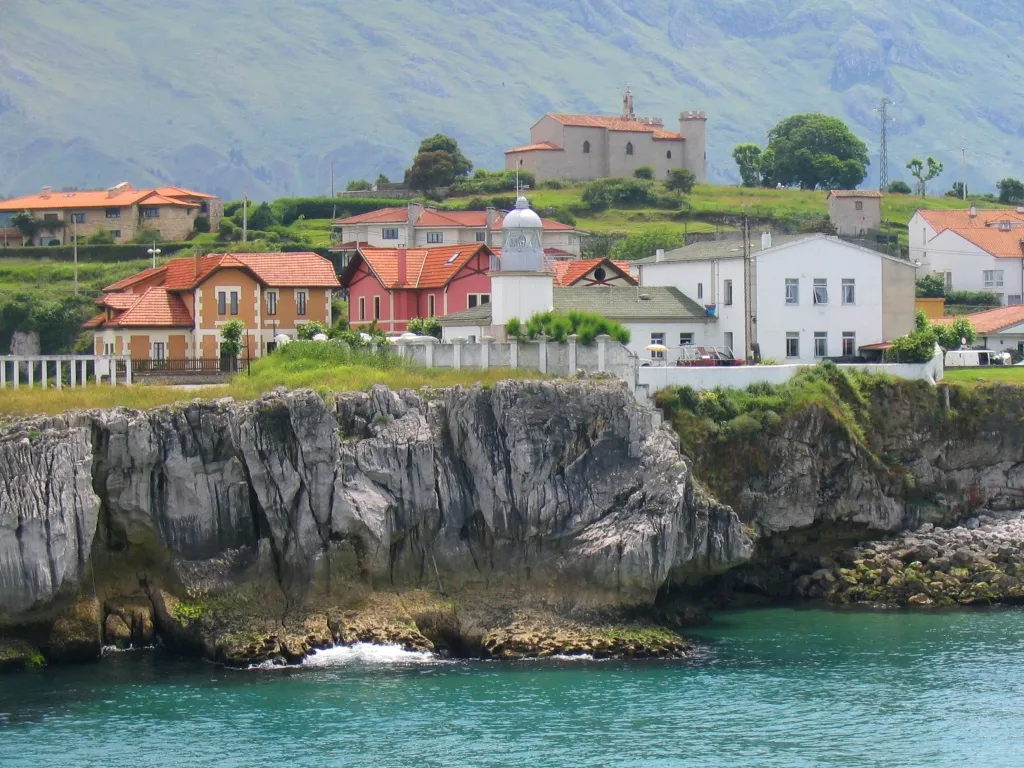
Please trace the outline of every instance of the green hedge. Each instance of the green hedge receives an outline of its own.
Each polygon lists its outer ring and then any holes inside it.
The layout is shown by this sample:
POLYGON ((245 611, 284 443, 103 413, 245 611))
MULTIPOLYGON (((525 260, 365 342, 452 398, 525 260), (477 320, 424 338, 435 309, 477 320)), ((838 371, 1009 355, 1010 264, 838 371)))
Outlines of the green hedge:
MULTIPOLYGON (((150 246, 144 245, 78 245, 78 257, 80 262, 103 263, 115 263, 127 261, 134 261, 151 258, 147 252, 150 246)), ((71 245, 50 247, 46 246, 7 248, 0 247, 0 258, 49 260, 63 262, 72 262, 74 258, 74 250, 71 245)), ((158 243, 162 257, 170 256, 181 250, 192 248, 192 244, 187 242, 169 243, 158 243)))

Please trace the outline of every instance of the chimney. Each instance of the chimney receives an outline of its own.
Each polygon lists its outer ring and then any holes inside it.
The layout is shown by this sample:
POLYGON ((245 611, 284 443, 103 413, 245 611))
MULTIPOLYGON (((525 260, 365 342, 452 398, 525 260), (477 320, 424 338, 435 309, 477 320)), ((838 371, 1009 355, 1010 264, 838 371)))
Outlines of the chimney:
POLYGON ((202 263, 203 255, 201 250, 197 249, 194 253, 193 261, 194 273, 194 277, 198 277, 202 269, 202 263))
POLYGON ((486 215, 487 229, 489 230, 493 229, 494 226, 498 219, 498 213, 496 207, 487 207, 486 211, 486 215))
POLYGON ((657 249, 655 256, 655 262, 663 262, 665 259, 665 249, 657 249))
POLYGON ((41 192, 41 196, 44 198, 49 198, 52 193, 52 186, 43 186, 41 192))
MULTIPOLYGON (((422 204, 411 202, 408 205, 408 219, 407 223, 410 228, 415 227, 423 213, 425 208, 422 204)), ((410 241, 415 242, 410 236, 410 241)))
POLYGON ((969 215, 972 219, 977 217, 978 211, 976 204, 972 204, 969 210, 969 215))
POLYGON ((407 249, 403 247, 397 248, 397 261, 398 283, 401 287, 407 285, 407 249))
POLYGON ((761 239, 761 250, 767 250, 772 248, 772 235, 770 231, 762 233, 761 239))

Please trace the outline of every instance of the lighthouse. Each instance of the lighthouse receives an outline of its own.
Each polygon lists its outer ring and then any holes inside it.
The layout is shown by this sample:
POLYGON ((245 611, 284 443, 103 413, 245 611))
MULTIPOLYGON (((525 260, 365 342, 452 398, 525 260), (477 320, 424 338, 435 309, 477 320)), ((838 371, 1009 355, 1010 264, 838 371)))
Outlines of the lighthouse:
POLYGON ((543 224, 541 218, 530 207, 526 197, 519 196, 514 209, 506 215, 502 224, 503 242, 501 255, 495 262, 490 273, 492 326, 502 327, 513 317, 525 322, 534 314, 551 311, 553 307, 554 272, 546 268, 542 242, 543 224))

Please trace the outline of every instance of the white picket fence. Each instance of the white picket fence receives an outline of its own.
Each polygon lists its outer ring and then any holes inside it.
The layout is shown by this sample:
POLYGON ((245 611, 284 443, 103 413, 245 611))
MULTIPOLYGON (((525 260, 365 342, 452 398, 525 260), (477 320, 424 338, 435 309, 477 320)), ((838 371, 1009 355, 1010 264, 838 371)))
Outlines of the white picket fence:
POLYGON ((0 356, 0 389, 10 386, 16 389, 22 386, 62 389, 66 386, 73 388, 83 387, 90 383, 99 384, 105 381, 112 386, 132 384, 131 355, 46 355, 12 356, 0 356))

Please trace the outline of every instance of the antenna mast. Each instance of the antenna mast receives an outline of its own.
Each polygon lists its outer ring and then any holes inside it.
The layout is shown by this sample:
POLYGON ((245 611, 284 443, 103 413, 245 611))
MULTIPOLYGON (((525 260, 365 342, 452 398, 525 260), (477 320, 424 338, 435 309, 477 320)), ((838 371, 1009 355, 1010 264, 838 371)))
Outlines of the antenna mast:
POLYGON ((879 108, 874 109, 873 111, 880 114, 881 120, 880 170, 879 185, 879 190, 883 192, 887 189, 889 182, 889 169, 887 140, 888 124, 896 119, 888 117, 888 108, 896 104, 887 97, 883 97, 879 108))

